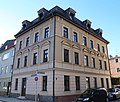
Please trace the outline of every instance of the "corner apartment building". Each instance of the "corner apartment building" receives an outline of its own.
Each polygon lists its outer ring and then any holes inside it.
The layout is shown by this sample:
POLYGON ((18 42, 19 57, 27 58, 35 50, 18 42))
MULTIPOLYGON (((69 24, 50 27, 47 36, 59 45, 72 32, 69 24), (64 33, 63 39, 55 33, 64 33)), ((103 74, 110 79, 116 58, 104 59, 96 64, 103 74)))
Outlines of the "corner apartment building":
POLYGON ((112 84, 113 86, 118 85, 120 85, 120 57, 117 55, 114 57, 111 56, 109 59, 110 65, 111 76, 112 80, 112 84))
POLYGON ((107 45, 109 42, 103 38, 102 33, 102 29, 98 29, 94 30, 91 26, 91 21, 88 20, 82 21, 76 18, 75 15, 76 11, 71 8, 64 10, 57 6, 48 11, 44 7, 38 11, 38 17, 32 21, 26 20, 22 22, 22 29, 15 35, 16 39, 16 48, 14 68, 13 74, 12 91, 12 95, 17 96, 25 96, 23 97, 34 99, 36 94, 40 94, 40 99, 46 102, 63 102, 69 100, 75 99, 75 97, 86 89, 92 87, 104 87, 106 88, 111 87, 110 78, 109 68, 108 63, 108 52, 107 45), (39 80, 35 81, 35 73, 41 73, 37 74, 38 79, 39 80), (37 88, 37 93, 36 91, 37 88))
POLYGON ((14 39, 12 40, 8 40, 1 46, 0 51, 0 95, 9 95, 11 90, 11 80, 12 74, 13 64, 14 56, 15 44, 15 40, 14 39))

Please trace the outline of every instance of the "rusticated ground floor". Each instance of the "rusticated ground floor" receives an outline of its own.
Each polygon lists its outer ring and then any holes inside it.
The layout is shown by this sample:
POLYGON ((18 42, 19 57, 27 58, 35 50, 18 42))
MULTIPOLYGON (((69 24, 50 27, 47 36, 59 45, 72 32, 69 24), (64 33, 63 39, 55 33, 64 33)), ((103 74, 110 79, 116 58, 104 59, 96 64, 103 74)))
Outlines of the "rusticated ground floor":
POLYGON ((104 87, 106 88, 111 87, 111 83, 109 73, 104 73, 106 72, 100 73, 86 72, 78 71, 64 70, 58 69, 60 70, 55 70, 53 73, 53 70, 40 70, 36 71, 38 72, 37 76, 35 73, 37 72, 18 73, 14 73, 12 81, 12 88, 11 95, 15 97, 19 97, 20 96, 33 100, 38 96, 39 99, 44 102, 53 102, 53 94, 55 97, 55 102, 68 102, 72 100, 75 100, 77 96, 81 94, 82 92, 88 88, 99 87, 104 87), (54 76, 54 78, 52 77, 54 76), (54 72, 54 75, 53 74, 54 72))

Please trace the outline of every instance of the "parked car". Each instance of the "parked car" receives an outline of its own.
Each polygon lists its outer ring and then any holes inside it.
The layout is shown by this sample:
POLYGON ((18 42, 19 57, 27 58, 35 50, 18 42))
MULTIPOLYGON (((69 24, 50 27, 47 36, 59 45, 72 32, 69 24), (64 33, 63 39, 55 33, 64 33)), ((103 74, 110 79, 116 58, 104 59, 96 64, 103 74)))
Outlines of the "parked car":
POLYGON ((109 100, 114 100, 118 98, 120 98, 120 90, 117 88, 111 88, 107 89, 108 93, 108 96, 109 100))
POLYGON ((92 88, 88 89, 81 94, 76 100, 76 102, 108 102, 108 96, 107 98, 108 93, 107 95, 107 90, 104 88, 92 88))
POLYGON ((120 85, 118 85, 114 88, 118 88, 120 91, 120 85))

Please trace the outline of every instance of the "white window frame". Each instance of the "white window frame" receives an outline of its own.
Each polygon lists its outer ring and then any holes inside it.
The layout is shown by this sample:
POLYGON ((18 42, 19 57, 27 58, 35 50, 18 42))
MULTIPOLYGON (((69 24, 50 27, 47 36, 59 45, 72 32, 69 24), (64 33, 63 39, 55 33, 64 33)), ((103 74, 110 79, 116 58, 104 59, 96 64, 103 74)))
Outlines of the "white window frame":
POLYGON ((79 43, 79 33, 75 30, 72 31, 73 39, 73 40, 75 43, 74 38, 74 32, 78 33, 77 34, 77 43, 79 43))
POLYGON ((68 28, 68 39, 70 39, 70 28, 68 26, 64 25, 62 25, 62 37, 64 37, 64 27, 68 28))
POLYGON ((49 32, 48 39, 50 36, 50 25, 48 25, 44 27, 43 30, 43 39, 47 39, 48 38, 44 38, 45 34, 45 30, 48 26, 49 28, 49 32))
POLYGON ((82 37, 82 45, 84 45, 85 46, 83 41, 83 37, 86 37, 87 45, 88 47, 88 37, 84 35, 82 37))
POLYGON ((37 43, 40 42, 40 32, 39 31, 35 31, 34 34, 33 43, 37 43), (39 34, 38 38, 38 42, 35 42, 35 34, 38 33, 39 34))

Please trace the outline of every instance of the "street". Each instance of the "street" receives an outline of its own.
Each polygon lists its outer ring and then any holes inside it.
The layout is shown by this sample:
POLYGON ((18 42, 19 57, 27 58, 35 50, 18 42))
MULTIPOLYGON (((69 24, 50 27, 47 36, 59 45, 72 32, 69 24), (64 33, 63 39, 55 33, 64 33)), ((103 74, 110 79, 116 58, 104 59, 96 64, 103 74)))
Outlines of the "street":
POLYGON ((116 99, 118 100, 110 101, 111 102, 120 102, 120 99, 116 99))

